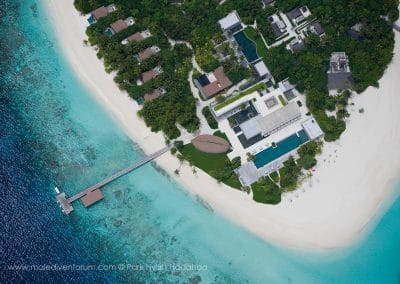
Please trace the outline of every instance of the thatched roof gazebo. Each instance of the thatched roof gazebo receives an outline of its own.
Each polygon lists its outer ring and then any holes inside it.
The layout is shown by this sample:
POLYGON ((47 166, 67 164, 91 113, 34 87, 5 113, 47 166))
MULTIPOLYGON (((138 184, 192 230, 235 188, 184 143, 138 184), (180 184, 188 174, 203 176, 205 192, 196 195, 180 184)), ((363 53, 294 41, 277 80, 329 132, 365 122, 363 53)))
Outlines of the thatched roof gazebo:
POLYGON ((191 141, 195 148, 199 150, 200 151, 207 153, 212 153, 214 154, 223 153, 227 152, 230 148, 230 145, 228 141, 220 137, 219 137, 212 135, 204 134, 206 135, 200 135, 195 138, 191 141))

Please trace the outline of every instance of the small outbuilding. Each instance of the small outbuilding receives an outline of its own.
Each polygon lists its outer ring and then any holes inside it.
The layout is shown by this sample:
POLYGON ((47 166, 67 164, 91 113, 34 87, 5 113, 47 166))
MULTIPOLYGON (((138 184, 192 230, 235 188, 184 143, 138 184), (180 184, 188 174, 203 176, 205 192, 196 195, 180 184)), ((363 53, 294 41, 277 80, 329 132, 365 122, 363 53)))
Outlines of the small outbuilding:
POLYGON ((230 148, 230 145, 228 141, 220 137, 212 135, 204 134, 205 135, 200 135, 195 138, 191 141, 194 147, 200 151, 202 152, 214 154, 223 153, 227 152, 230 148))

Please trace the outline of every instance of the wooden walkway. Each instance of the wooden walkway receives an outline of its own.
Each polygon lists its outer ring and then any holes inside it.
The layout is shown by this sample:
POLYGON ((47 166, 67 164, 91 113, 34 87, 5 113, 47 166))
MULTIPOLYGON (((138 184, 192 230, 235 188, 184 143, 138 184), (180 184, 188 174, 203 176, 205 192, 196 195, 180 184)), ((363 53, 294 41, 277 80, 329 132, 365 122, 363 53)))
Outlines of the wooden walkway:
POLYGON ((400 32, 400 26, 396 24, 393 24, 393 29, 394 29, 399 32, 400 32))
POLYGON ((68 214, 73 211, 72 203, 77 200, 83 197, 93 191, 99 189, 104 186, 136 169, 149 162, 160 156, 170 150, 170 146, 167 146, 152 154, 147 156, 141 160, 136 162, 128 167, 118 172, 95 184, 85 189, 69 198, 64 193, 60 193, 57 197, 57 201, 62 209, 64 213, 68 214))

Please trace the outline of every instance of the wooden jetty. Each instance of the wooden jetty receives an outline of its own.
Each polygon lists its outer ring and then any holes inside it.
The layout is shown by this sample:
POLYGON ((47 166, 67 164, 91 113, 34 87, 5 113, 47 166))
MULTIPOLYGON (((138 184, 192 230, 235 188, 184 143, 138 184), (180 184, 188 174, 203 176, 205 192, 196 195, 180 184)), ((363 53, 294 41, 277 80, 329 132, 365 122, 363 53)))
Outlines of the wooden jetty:
POLYGON ((393 29, 394 29, 399 32, 400 32, 400 26, 397 24, 393 24, 393 29))
POLYGON ((149 162, 155 159, 170 150, 170 146, 167 146, 152 154, 147 156, 124 169, 91 186, 72 196, 68 198, 64 192, 59 193, 56 197, 57 201, 61 208, 64 213, 68 215, 74 210, 72 204, 76 200, 80 199, 85 207, 88 207, 99 201, 104 198, 101 189, 102 187, 121 177, 149 162))

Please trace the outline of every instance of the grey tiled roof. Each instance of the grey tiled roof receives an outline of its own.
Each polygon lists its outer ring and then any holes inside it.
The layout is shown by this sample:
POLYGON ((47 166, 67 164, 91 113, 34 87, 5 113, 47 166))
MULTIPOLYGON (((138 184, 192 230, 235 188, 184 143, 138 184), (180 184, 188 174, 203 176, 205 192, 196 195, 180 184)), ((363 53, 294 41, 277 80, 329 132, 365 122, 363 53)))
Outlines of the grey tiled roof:
POLYGON ((289 19, 292 20, 297 18, 301 16, 302 16, 302 14, 300 10, 300 8, 296 8, 288 12, 286 13, 288 14, 286 14, 289 19))
POLYGON ((344 90, 352 88, 354 84, 354 81, 351 72, 341 72, 339 73, 328 73, 328 89, 331 90, 344 90))
POLYGON ((312 24, 313 28, 314 26, 315 32, 319 35, 325 34, 323 33, 325 32, 320 22, 318 21, 317 21, 312 24))

